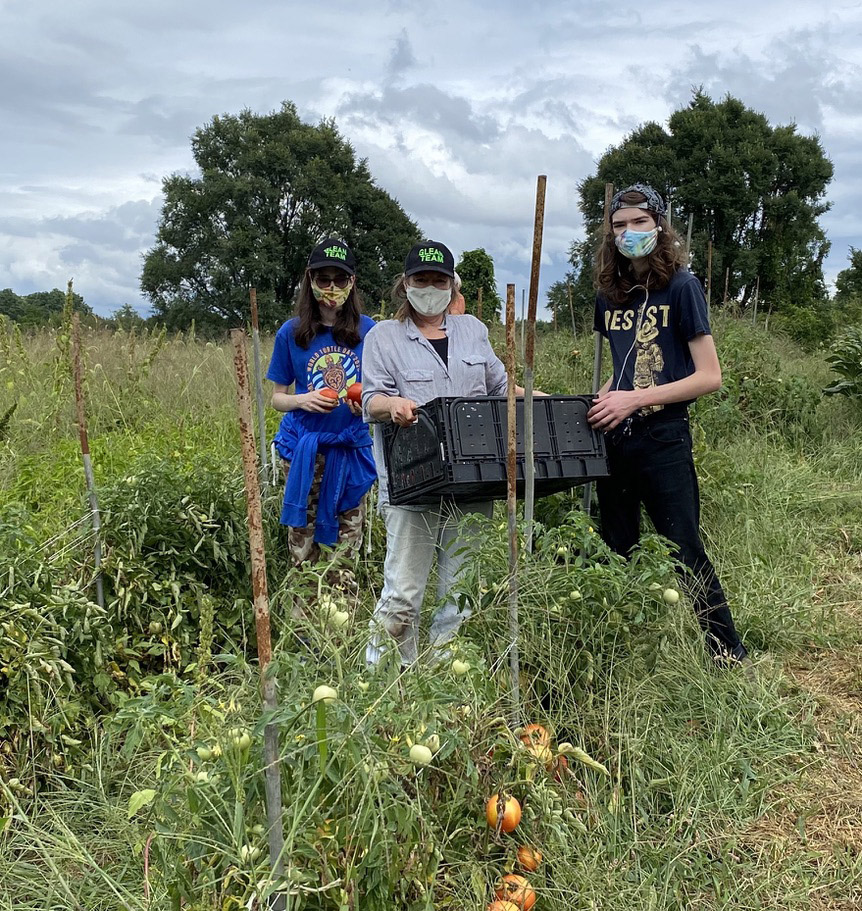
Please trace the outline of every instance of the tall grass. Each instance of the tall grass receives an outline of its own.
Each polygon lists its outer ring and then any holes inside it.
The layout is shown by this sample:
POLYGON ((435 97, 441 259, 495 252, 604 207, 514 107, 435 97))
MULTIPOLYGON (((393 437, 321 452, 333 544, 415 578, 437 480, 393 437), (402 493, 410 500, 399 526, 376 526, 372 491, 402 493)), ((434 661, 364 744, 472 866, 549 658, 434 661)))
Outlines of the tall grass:
MULTIPOLYGON (((521 567, 523 685, 530 717, 606 764, 609 778, 575 766, 557 782, 539 769, 526 781, 511 737, 495 720, 505 712, 505 598, 494 589, 505 574, 505 532, 492 523, 464 596, 478 607, 458 647, 473 669, 462 679, 445 667, 401 676, 391 667, 369 676, 361 658, 383 557, 380 522, 361 574, 367 584, 348 630, 334 637, 318 620, 301 629, 281 614, 282 593, 310 582, 308 577, 274 578, 283 747, 292 786, 285 795, 290 862, 311 879, 297 882, 291 908, 355 907, 356 893, 314 892, 323 868, 335 878, 363 869, 355 838, 401 890, 380 907, 484 908, 494 879, 512 860, 515 841, 490 837, 483 820, 484 800, 493 788, 515 780, 527 798, 523 834, 540 842, 547 860, 535 877, 541 909, 851 909, 862 891, 861 856, 825 826, 817 840, 805 828, 818 806, 818 779, 840 768, 817 697, 790 676, 801 657, 851 654, 859 647, 862 517, 860 418, 851 403, 810 397, 829 377, 823 361, 745 324, 719 318, 716 330, 726 389, 695 409, 696 458, 702 485, 704 533, 744 638, 757 657, 758 681, 716 669, 705 660, 696 624, 687 605, 665 610, 647 583, 673 584, 660 548, 647 553, 640 569, 610 562, 588 522, 564 517, 578 494, 540 504, 540 549, 521 567), (302 710, 318 682, 337 682, 342 701, 328 717, 332 781, 319 780, 312 716, 302 710), (437 730, 443 745, 433 767, 418 775, 406 761, 406 737, 418 738, 437 730), (316 658, 295 651, 297 633, 312 641, 316 658)), ((195 850, 212 858, 212 880, 199 894, 200 909, 253 907, 265 869, 242 862, 242 848, 260 817, 259 712, 253 671, 242 657, 221 655, 210 679, 180 683, 171 674, 151 681, 116 713, 92 720, 80 765, 35 783, 33 796, 8 786, 13 775, 27 782, 27 763, 13 769, 0 751, 0 909, 165 908, 176 906, 169 894, 170 864, 186 869, 195 850), (250 754, 233 753, 216 787, 188 776, 218 767, 199 760, 196 747, 230 742, 237 724, 255 735, 250 754), (128 798, 142 788, 156 788, 165 803, 128 818, 128 798), (144 852, 153 866, 145 884, 144 852)), ((229 346, 182 336, 89 332, 86 337, 88 415, 97 479, 104 489, 161 461, 186 468, 209 460, 241 470, 229 346)), ((17 404, 0 443, 1 507, 16 510, 53 553, 60 534, 86 513, 68 376, 56 331, 21 336, 0 326, 0 416, 17 404)), ((540 338, 535 384, 549 393, 588 392, 592 373, 591 340, 561 333, 540 338)), ((57 560, 72 579, 87 555, 74 547, 57 560)), ((842 756, 860 757, 859 729, 841 734, 842 756)))

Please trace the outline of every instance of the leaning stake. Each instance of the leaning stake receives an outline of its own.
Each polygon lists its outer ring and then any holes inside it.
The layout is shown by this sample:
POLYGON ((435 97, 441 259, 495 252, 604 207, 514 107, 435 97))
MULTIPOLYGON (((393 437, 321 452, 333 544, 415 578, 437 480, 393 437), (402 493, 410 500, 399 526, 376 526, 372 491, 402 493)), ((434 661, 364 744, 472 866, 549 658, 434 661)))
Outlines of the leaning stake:
POLYGON ((518 584, 517 568, 518 554, 516 516, 516 483, 517 479, 515 369, 516 365, 515 346, 515 286, 508 283, 506 307, 506 348, 508 381, 507 388, 507 504, 508 526, 509 582, 508 602, 509 606, 510 656, 512 714, 513 728, 521 724, 519 653, 518 584))
POLYGON ((265 409, 263 393, 259 327, 256 293, 256 288, 252 287, 250 291, 250 303, 252 328, 256 402, 257 406, 258 432, 260 455, 260 470, 264 490, 268 490, 269 482, 267 467, 267 451, 265 409))
MULTIPOLYGON (((94 536, 94 560, 96 600, 100 608, 104 608, 104 597, 101 570, 101 531, 100 514, 89 448, 83 388, 80 346, 80 328, 78 312, 72 314, 73 350, 73 367, 77 420, 83 464, 91 513, 92 528, 94 536)), ((67 294, 71 295, 71 280, 67 294)))
POLYGON ((537 185, 531 275, 528 305, 526 346, 525 355, 525 391, 524 406, 525 428, 525 549, 528 554, 532 551, 535 472, 533 426, 533 387, 534 375, 535 331, 545 200, 546 184, 547 179, 545 175, 538 175, 537 185))
MULTIPOLYGON (((261 502, 257 471, 248 367, 245 345, 245 331, 235 328, 231 333, 234 350, 234 362, 237 384, 237 398, 243 461, 252 572, 255 620, 262 696, 265 711, 271 715, 277 708, 274 676, 267 673, 272 654, 265 550, 262 525, 261 502)), ((269 850, 272 875, 277 881, 283 878, 283 838, 278 736, 276 726, 269 722, 264 729, 265 788, 266 809, 269 833, 269 850)), ((286 897, 277 893, 271 900, 272 911, 284 911, 286 897)))
MULTIPOLYGON (((598 393, 601 380, 602 358, 602 334, 598 331, 594 331, 594 355, 592 389, 593 397, 598 393)), ((614 190, 612 183, 605 183, 604 220, 602 227, 602 237, 606 231, 610 231, 610 207, 614 190)), ((592 491, 592 482, 584 484, 582 507, 583 512, 590 514, 592 491)))

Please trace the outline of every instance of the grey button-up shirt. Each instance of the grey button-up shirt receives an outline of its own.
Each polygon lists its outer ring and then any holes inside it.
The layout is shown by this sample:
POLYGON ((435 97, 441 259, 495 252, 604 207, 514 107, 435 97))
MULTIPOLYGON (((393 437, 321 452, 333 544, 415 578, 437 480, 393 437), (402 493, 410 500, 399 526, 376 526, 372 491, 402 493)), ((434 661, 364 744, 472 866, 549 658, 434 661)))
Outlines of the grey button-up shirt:
MULTIPOLYGON (((365 422, 372 422, 367 410, 368 402, 376 395, 398 396, 411 399, 420 405, 440 396, 476 396, 505 394, 507 384, 507 374, 504 366, 491 347, 486 326, 474 316, 466 315, 446 315, 442 326, 448 337, 448 365, 444 364, 431 345, 411 319, 383 321, 374 326, 365 337, 362 361, 362 402, 365 422)), ((373 443, 373 451, 378 475, 380 504, 388 502, 388 487, 381 432, 375 432, 373 443)))

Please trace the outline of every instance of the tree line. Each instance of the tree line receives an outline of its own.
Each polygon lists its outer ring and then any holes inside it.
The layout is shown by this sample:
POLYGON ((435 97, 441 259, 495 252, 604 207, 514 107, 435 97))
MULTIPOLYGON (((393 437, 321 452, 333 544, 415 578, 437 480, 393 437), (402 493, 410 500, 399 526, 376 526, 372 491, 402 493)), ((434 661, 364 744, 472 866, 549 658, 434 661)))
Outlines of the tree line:
MULTIPOLYGON (((248 290, 255 286, 262 329, 275 329, 290 314, 309 250, 325 234, 341 235, 354 251, 368 313, 388 315, 389 288, 401 269, 406 250, 424 235, 395 198, 380 186, 333 120, 305 124, 292 103, 286 101, 277 112, 217 116, 194 133, 191 146, 198 172, 170 175, 163 180, 163 204, 154 245, 144 256, 140 287, 153 306, 151 321, 179 331, 194 323, 202 331, 222 331, 248 319, 248 290)), ((711 249, 712 304, 719 307, 725 298, 743 310, 751 307, 756 297, 804 341, 825 340, 833 326, 862 307, 862 253, 850 248, 850 266, 838 276, 835 298, 830 302, 822 270, 830 245, 818 220, 831 207, 825 196, 834 171, 818 137, 801 135, 794 124, 773 126, 766 117, 729 95, 717 103, 698 89, 689 104, 673 112, 666 125, 644 123, 601 156, 595 172, 579 183, 579 208, 585 225, 585 237, 573 240, 567 255, 571 269, 548 292, 547 307, 559 323, 581 330, 591 328, 594 299, 593 255, 604 227, 604 193, 606 182, 619 188, 640 180, 651 184, 667 198, 673 224, 684 238, 691 219, 690 268, 706 283, 711 249)), ((457 266, 468 311, 475 314, 481 288, 483 320, 498 321, 501 309, 492 257, 481 247, 464 253, 457 266)), ((55 290, 20 297, 8 289, 0 293, 0 313, 26 326, 58 319, 64 294, 55 290)), ((128 303, 111 317, 115 324, 131 328, 140 318, 128 303)), ((79 297, 81 311, 92 313, 79 297)))

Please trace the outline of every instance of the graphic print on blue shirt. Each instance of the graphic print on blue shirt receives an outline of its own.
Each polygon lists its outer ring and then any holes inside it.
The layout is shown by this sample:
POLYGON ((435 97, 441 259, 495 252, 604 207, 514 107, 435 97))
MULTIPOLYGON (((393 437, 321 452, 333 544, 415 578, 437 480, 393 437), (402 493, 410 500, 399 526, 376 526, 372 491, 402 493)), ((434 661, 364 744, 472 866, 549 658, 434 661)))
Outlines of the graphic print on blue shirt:
MULTIPOLYGON (((277 334, 272 357, 267 373, 268 380, 288 386, 295 384, 296 394, 329 388, 338 393, 341 403, 329 414, 319 414, 298 410, 286 413, 282 419, 282 425, 297 424, 310 431, 324 431, 338 433, 353 420, 362 421, 352 415, 346 403, 347 388, 361 380, 361 359, 365 334, 375 325, 370 317, 362 315, 359 326, 360 342, 352 348, 337 343, 328 329, 315 337, 308 348, 300 348, 294 336, 298 321, 295 317, 283 324, 277 334)), ((276 437, 277 447, 280 440, 276 437)))
MULTIPOLYGON (((706 302, 699 280, 687 270, 679 270, 665 288, 651 290, 644 309, 645 295, 643 290, 633 291, 630 303, 612 307, 600 292, 596 299, 594 328, 608 339, 613 360, 614 376, 611 389, 629 390, 649 388, 685 378, 695 372, 688 342, 700 334, 710 334, 706 302)), ((641 409, 641 413, 651 413, 663 410, 665 406, 655 405, 641 409)), ((667 406, 668 411, 683 411, 689 402, 667 406)))

